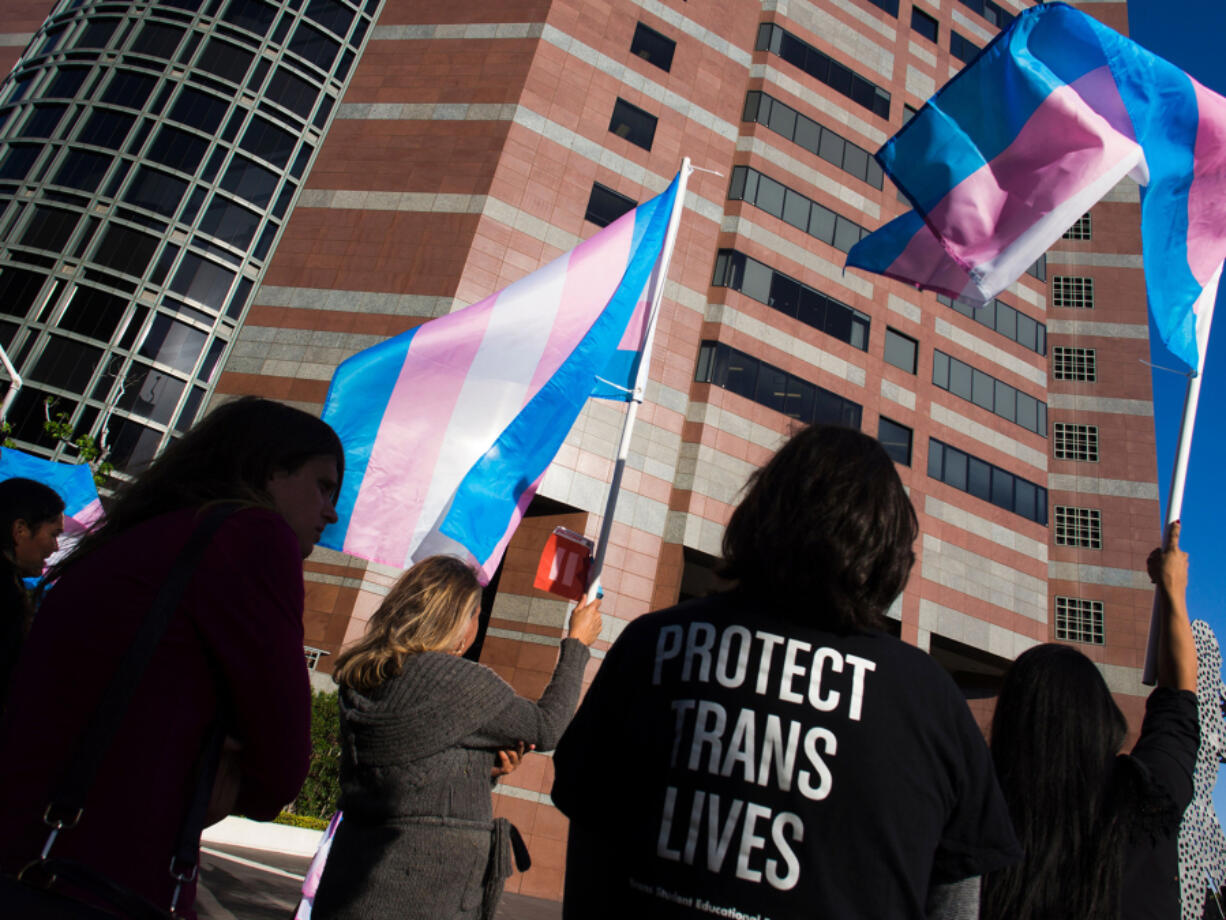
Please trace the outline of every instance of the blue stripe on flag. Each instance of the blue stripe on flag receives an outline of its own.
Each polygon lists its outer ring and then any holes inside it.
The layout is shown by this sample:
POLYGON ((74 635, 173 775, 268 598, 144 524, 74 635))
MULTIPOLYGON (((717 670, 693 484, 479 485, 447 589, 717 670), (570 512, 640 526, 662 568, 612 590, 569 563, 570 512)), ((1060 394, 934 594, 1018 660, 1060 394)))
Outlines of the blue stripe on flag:
POLYGON ((342 551, 357 496, 362 485, 378 431, 416 331, 416 327, 349 358, 336 369, 327 395, 322 417, 337 433, 345 450, 346 469, 336 508, 339 520, 326 528, 318 544, 342 551))
POLYGON ((601 366, 599 356, 610 353, 622 335, 661 252, 679 180, 678 176, 664 193, 638 207, 636 213, 632 253, 618 290, 581 342, 463 479, 439 528, 441 533, 463 544, 482 565, 492 556, 504 536, 521 496, 542 474, 559 449, 592 389, 593 367, 601 366))

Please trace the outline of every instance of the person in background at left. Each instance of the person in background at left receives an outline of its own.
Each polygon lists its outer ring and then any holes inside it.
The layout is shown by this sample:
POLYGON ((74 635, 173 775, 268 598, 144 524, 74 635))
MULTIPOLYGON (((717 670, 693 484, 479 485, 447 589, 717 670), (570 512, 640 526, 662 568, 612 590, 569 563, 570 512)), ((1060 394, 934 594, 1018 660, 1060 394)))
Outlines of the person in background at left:
POLYGON ((41 576, 46 560, 58 549, 58 539, 64 528, 64 501, 53 489, 35 480, 15 477, 0 482, 0 591, 0 712, 7 697, 9 683, 32 619, 34 610, 30 595, 23 582, 23 578, 41 576))

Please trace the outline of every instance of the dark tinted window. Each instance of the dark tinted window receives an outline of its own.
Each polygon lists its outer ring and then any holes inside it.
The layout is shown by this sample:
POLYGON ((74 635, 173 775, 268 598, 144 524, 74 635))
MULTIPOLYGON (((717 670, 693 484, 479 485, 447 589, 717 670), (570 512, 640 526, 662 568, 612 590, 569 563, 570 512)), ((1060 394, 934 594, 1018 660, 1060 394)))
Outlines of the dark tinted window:
POLYGON ((138 276, 143 274, 150 261, 158 243, 156 238, 119 225, 111 225, 106 231, 99 244, 93 257, 95 262, 118 271, 138 276))
POLYGON ((898 0, 869 0, 867 1, 890 15, 897 16, 899 7, 898 0))
POLYGON ((264 206, 270 202, 279 178, 277 174, 241 156, 236 155, 221 181, 221 187, 257 205, 264 206))
POLYGON ((28 118, 21 134, 26 137, 37 138, 52 138, 67 107, 58 104, 52 106, 36 106, 28 118))
POLYGON ((234 272, 189 252, 185 256, 170 286, 173 290, 208 306, 215 310, 220 311, 234 278, 234 272))
POLYGON ((111 157, 82 150, 69 150, 53 180, 54 184, 70 186, 91 193, 95 191, 110 165, 111 157))
POLYGON ((173 216, 188 185, 185 180, 146 166, 140 166, 124 197, 125 202, 146 208, 169 217, 173 216))
POLYGON ((884 358, 886 362, 911 374, 916 373, 918 344, 916 340, 893 329, 887 327, 885 341, 884 358))
POLYGON ((162 314, 157 313, 139 349, 139 354, 149 359, 187 373, 193 369, 207 338, 204 332, 162 314))
POLYGON ((931 41, 936 43, 938 35, 938 22, 936 18, 918 8, 913 6, 912 10, 911 25, 912 30, 931 41))
POLYGON ((115 333, 123 319, 129 302, 121 297, 79 285, 74 292, 65 311, 55 325, 60 328, 104 341, 109 340, 115 333))
POLYGON ((129 71, 119 71, 111 80, 102 97, 102 101, 135 109, 143 108, 156 83, 154 77, 129 71))
POLYGON ((319 91, 314 86, 283 68, 278 68, 269 83, 267 97, 305 119, 309 117, 319 91))
POLYGON ((121 20, 114 18, 91 18, 82 33, 78 38, 75 44, 76 48, 105 48, 121 20))
POLYGON ((612 190, 598 183, 594 183, 585 214, 585 219, 601 227, 606 226, 637 206, 637 202, 612 190))
POLYGON ((226 21, 249 31, 263 35, 271 25, 276 15, 276 8, 259 0, 232 0, 227 6, 222 18, 226 21))
POLYGON ((188 173, 194 173, 208 147, 207 142, 199 136, 165 125, 159 132, 147 154, 150 159, 175 169, 188 173))
POLYGON ((913 433, 911 429, 882 416, 879 420, 879 428, 878 439, 892 460, 904 466, 910 466, 911 462, 913 433))
POLYGON ((129 419, 115 416, 108 423, 108 442, 111 446, 109 458, 119 469, 135 472, 140 470, 153 458, 162 437, 161 433, 129 419))
MULTIPOLYGON (((183 381, 138 362, 133 362, 125 379, 125 386, 116 403, 119 408, 148 418, 157 423, 169 423, 185 385, 183 381)), ((166 317, 158 316, 155 325, 166 317)))
POLYGON ((44 95, 48 97, 61 97, 72 98, 76 96, 88 73, 88 69, 72 67, 73 68, 60 67, 44 95))
POLYGON ((950 31, 950 50, 952 55, 956 58, 964 62, 971 62, 981 49, 969 40, 955 31, 950 31))
POLYGON ((288 132, 257 116, 253 118, 240 143, 241 148, 262 158, 281 168, 286 165, 294 148, 295 138, 288 132))
POLYGON ((102 109, 94 109, 78 135, 78 141, 115 150, 121 148, 135 120, 133 115, 102 109))
MULTIPOLYGON (((846 252, 868 232, 859 225, 816 202, 811 201, 773 179, 748 167, 738 166, 733 168, 728 199, 746 201, 781 219, 787 219, 788 214, 794 216, 807 206, 809 210, 807 233, 846 252)), ((798 222, 792 221, 798 227, 798 222)))
POLYGON ((97 347, 63 337, 51 335, 47 336, 46 345, 31 374, 34 379, 63 389, 81 391, 86 388, 102 356, 102 350, 97 347))
POLYGON ((22 318, 26 317, 34 303, 46 279, 44 275, 9 267, 5 267, 0 273, 0 313, 13 317, 22 318))
POLYGON ((210 134, 216 131, 228 107, 227 103, 215 96, 184 87, 169 114, 170 118, 210 134))
POLYGON ((206 44, 195 66, 224 79, 236 83, 242 82, 253 57, 252 53, 232 44, 212 37, 206 44))
POLYGON ((40 206, 34 208, 33 216, 27 225, 19 244, 58 253, 66 246, 79 219, 78 213, 55 208, 40 206))
POLYGON ((130 46, 132 51, 145 54, 162 59, 172 59, 185 31, 172 26, 150 22, 143 25, 130 46))
POLYGON ((290 50, 304 59, 325 71, 329 71, 339 49, 338 43, 322 32, 302 22, 295 31, 289 45, 290 50))
POLYGON ((735 250, 721 250, 718 255, 713 285, 731 288, 794 318, 805 324, 842 340, 861 350, 866 350, 870 323, 868 316, 837 300, 735 250))
POLYGON ((957 301, 945 295, 937 295, 938 301, 962 314, 1041 355, 1046 354, 1046 329, 1044 325, 1021 313, 1002 301, 997 300, 983 306, 975 306, 962 301, 957 301))
POLYGON ((640 22, 636 26, 631 46, 631 52, 665 71, 670 70, 676 46, 676 42, 653 29, 640 22))
POLYGON ((888 119, 891 98, 888 92, 773 23, 763 23, 760 27, 755 49, 769 51, 778 55, 801 70, 884 118, 888 119))
POLYGON ((342 38, 347 34, 354 15, 353 10, 334 0, 311 0, 306 9, 306 16, 342 38))
POLYGON ((205 212, 200 223, 200 228, 203 233, 241 249, 245 249, 249 246, 260 223, 261 215, 221 197, 215 197, 205 212))
POLYGON ((5 180, 20 181, 25 178, 34 162, 37 158, 42 148, 35 146, 15 145, 10 147, 0 164, 0 179, 5 180))
POLYGON ((619 98, 616 102, 610 124, 609 131, 647 150, 651 150, 657 120, 655 116, 619 98))

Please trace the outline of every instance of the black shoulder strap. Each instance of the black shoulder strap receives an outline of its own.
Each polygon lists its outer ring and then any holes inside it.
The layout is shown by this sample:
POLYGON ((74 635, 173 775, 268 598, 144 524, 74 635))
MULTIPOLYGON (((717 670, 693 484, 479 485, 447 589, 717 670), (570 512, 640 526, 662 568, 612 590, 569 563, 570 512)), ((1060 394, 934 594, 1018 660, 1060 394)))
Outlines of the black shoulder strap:
POLYGON ((241 507, 228 502, 215 506, 207 512, 172 565, 133 641, 118 666, 91 718, 79 736, 73 753, 58 784, 54 787, 47 813, 48 820, 53 815, 67 827, 73 826, 80 815, 87 795, 155 650, 179 605, 183 594, 204 550, 224 520, 241 507))

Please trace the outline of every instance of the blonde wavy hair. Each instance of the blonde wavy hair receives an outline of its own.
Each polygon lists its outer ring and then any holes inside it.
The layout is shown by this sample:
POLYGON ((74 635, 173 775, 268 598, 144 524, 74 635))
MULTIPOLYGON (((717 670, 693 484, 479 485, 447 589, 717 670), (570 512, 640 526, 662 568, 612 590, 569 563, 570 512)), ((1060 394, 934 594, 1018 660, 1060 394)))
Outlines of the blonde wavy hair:
POLYGON ((449 649, 458 640, 481 593, 481 587, 472 568, 458 558, 440 555, 426 558, 406 571, 371 618, 364 637, 338 657, 334 670, 334 679, 341 685, 364 692, 372 690, 399 673, 406 656, 414 653, 449 649))

